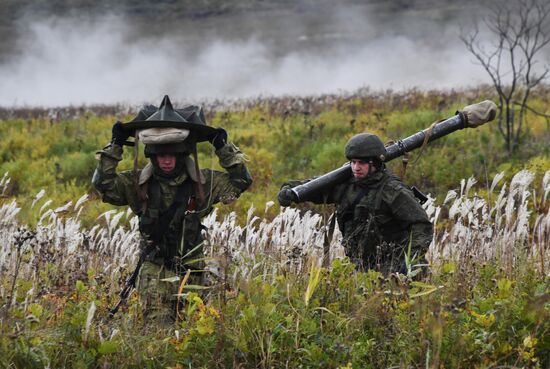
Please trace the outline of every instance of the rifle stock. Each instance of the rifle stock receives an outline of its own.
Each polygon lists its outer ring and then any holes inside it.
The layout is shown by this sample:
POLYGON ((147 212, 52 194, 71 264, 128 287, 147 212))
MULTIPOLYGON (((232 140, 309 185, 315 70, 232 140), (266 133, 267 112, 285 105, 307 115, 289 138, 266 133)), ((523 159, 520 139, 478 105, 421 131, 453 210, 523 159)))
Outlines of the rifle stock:
POLYGON ((117 304, 113 308, 109 309, 109 319, 113 318, 114 316, 122 305, 127 299, 132 291, 135 287, 137 279, 139 275, 140 270, 147 256, 154 248, 152 245, 147 245, 147 242, 142 240, 142 246, 145 242, 145 246, 140 253, 138 261, 134 270, 128 279, 127 279, 123 288, 119 293, 119 300, 117 304))

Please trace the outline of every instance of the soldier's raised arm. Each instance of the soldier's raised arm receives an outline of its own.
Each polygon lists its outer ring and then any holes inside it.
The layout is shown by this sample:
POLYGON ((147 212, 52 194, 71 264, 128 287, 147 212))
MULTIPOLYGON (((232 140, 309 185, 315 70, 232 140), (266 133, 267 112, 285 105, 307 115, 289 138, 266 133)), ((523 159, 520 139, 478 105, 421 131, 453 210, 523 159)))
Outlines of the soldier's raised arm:
POLYGON ((228 141, 228 135, 224 128, 218 128, 213 136, 209 140, 215 149, 215 153, 219 160, 220 165, 227 172, 222 172, 209 169, 203 169, 203 175, 205 178, 205 190, 211 191, 211 204, 215 204, 219 202, 230 203, 240 196, 240 194, 251 186, 252 182, 252 178, 247 168, 245 156, 237 146, 228 141))
POLYGON ((110 143, 95 154, 98 161, 92 180, 93 187, 101 194, 103 201, 120 206, 129 204, 128 194, 126 190, 132 182, 132 176, 130 172, 125 172, 118 174, 116 170, 118 163, 122 160, 123 146, 130 136, 132 132, 124 129, 122 123, 117 121, 112 128, 112 138, 110 143))

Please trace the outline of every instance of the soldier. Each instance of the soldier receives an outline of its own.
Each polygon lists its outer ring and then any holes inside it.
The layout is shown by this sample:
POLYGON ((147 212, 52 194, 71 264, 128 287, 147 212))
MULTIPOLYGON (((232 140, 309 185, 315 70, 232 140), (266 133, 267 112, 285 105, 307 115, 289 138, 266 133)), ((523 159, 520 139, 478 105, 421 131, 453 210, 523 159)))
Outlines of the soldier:
MULTIPOLYGON (((351 138, 345 146, 345 155, 350 161, 353 177, 343 183, 319 193, 313 193, 300 200, 316 203, 333 203, 337 205, 336 218, 343 237, 343 244, 346 255, 361 269, 376 269, 387 275, 392 272, 407 273, 407 255, 409 261, 408 265, 425 265, 424 256, 432 240, 433 228, 426 213, 410 189, 387 168, 383 162, 386 151, 384 144, 377 136, 363 132, 351 138)), ((293 202, 297 202, 297 196, 291 188, 304 182, 292 181, 283 185, 278 195, 279 205, 288 206, 293 202)))
MULTIPOLYGON (((245 165, 244 156, 236 146, 227 142, 227 132, 223 129, 210 127, 205 124, 202 109, 193 105, 182 109, 175 109, 166 95, 160 107, 148 106, 141 110, 135 120, 124 124, 118 122, 112 127, 112 142, 98 153, 98 163, 92 182, 105 202, 120 206, 128 205, 139 218, 139 226, 142 237, 147 240, 146 255, 137 280, 137 288, 147 314, 174 318, 173 295, 177 293, 178 284, 161 280, 172 277, 185 275, 187 271, 202 270, 201 260, 203 256, 201 244, 203 240, 201 219, 212 211, 213 205, 219 202, 230 203, 251 185, 252 179, 245 165), (116 172, 117 163, 122 159, 123 146, 131 134, 136 136, 136 143, 140 141, 145 144, 144 155, 151 160, 142 170, 116 172), (196 151, 196 142, 210 141, 226 173, 209 169, 199 169, 196 151)), ((195 281, 200 283, 202 272, 193 272, 195 281)))

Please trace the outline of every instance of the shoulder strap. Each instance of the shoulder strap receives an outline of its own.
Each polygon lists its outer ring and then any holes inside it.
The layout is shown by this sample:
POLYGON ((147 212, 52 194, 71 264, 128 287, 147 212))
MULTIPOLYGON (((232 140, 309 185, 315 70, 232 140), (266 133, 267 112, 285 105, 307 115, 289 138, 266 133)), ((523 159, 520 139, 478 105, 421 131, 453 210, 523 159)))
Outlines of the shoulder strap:
POLYGON ((169 223, 174 216, 177 210, 183 206, 187 207, 192 193, 192 182, 188 179, 178 187, 173 201, 171 205, 163 212, 159 216, 159 220, 163 221, 163 223, 169 223))
MULTIPOLYGON (((151 219, 153 225, 149 234, 153 240, 158 242, 168 231, 170 224, 174 218, 178 210, 184 208, 186 210, 191 202, 193 187, 192 181, 188 179, 178 187, 173 201, 167 209, 159 214, 156 219, 151 219)), ((160 208, 161 198, 161 191, 159 182, 155 178, 151 178, 149 185, 149 189, 151 205, 158 209, 160 208)))
POLYGON ((354 209, 362 199, 366 196, 369 191, 368 188, 362 187, 351 204, 351 209, 354 209))
POLYGON ((387 178, 385 178, 380 186, 376 195, 374 207, 375 207, 375 210, 379 210, 381 206, 382 202, 382 198, 384 190, 386 186, 390 181, 391 180, 391 176, 387 176, 387 178))

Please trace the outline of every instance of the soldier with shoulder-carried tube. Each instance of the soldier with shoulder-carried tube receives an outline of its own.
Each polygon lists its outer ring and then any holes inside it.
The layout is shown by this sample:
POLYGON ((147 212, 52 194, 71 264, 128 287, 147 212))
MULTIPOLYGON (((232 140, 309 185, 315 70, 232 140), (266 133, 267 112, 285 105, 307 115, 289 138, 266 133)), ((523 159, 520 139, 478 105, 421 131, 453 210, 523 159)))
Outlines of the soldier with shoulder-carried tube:
MULTIPOLYGON (((395 272, 406 273, 405 256, 410 243, 410 255, 415 265, 425 265, 424 256, 432 239, 432 225, 426 213, 409 188, 402 183, 385 165, 383 161, 386 151, 384 144, 377 136, 365 133, 353 136, 345 146, 345 156, 350 161, 352 176, 348 180, 325 190, 304 196, 300 201, 310 201, 317 204, 326 203, 337 205, 336 219, 343 236, 343 244, 346 255, 361 269, 378 269, 385 274, 395 272)), ((281 205, 286 206, 299 200, 291 188, 297 182, 290 182, 283 187, 277 196, 281 205)))
POLYGON ((315 179, 303 181, 289 181, 283 185, 278 195, 280 206, 289 206, 293 203, 306 202, 336 204, 336 220, 343 235, 343 244, 346 256, 362 270, 375 269, 386 275, 390 273, 417 274, 427 265, 425 256, 433 237, 433 226, 421 204, 411 189, 407 186, 386 167, 384 163, 440 137, 462 128, 475 128, 493 119, 496 114, 496 105, 490 101, 468 106, 450 118, 387 147, 374 134, 364 133, 353 136, 345 145, 345 155, 350 163, 315 179))

